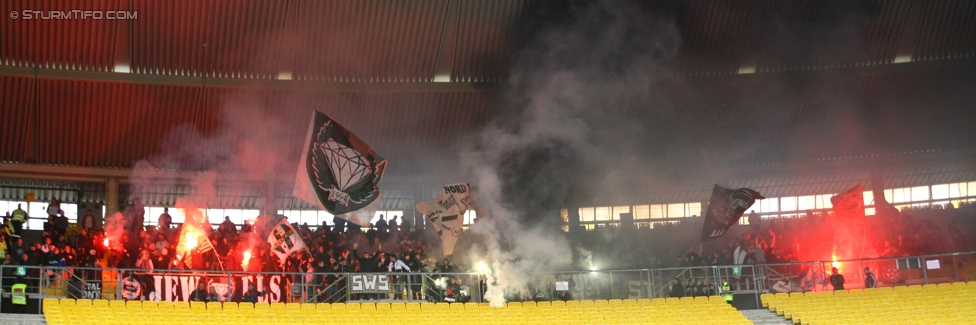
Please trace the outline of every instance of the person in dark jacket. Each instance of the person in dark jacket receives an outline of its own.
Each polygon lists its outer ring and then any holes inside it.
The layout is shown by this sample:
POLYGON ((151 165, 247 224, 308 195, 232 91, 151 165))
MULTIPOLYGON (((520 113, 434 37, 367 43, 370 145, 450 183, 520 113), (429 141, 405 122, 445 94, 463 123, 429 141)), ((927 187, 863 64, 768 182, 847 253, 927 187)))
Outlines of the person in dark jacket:
POLYGON ((844 286, 845 280, 843 276, 841 275, 836 267, 832 268, 832 273, 829 279, 830 282, 833 287, 834 291, 839 290, 845 290, 844 286))
POLYGON ((673 278, 669 293, 669 297, 677 297, 679 298, 684 296, 685 294, 684 286, 683 286, 678 278, 673 278))
POLYGON ((249 283, 248 289, 242 296, 242 302, 257 303, 260 296, 265 294, 262 292, 256 291, 254 283, 249 283))
POLYGON ((201 281, 202 282, 198 282, 198 286, 195 290, 191 292, 189 300, 192 301, 206 302, 207 300, 208 292, 205 284, 201 281))
POLYGON ((872 273, 868 267, 864 267, 865 279, 865 288, 876 288, 877 283, 875 275, 872 273))

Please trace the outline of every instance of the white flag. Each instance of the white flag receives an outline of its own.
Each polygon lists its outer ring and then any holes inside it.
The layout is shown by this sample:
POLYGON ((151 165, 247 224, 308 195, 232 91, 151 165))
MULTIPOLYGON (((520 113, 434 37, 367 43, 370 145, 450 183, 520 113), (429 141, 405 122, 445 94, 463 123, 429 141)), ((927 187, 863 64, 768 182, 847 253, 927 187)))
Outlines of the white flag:
POLYGON ((299 235, 291 225, 287 221, 287 219, 282 218, 280 222, 275 226, 269 235, 267 240, 271 247, 271 251, 283 261, 291 254, 305 248, 305 244, 299 235))
POLYGON ((435 231, 439 232, 442 242, 443 251, 445 255, 449 255, 453 254, 454 247, 462 230, 464 214, 467 210, 468 205, 471 203, 470 186, 466 183, 451 184, 444 185, 442 192, 438 194, 434 200, 418 203, 416 207, 431 223, 434 227, 435 231))

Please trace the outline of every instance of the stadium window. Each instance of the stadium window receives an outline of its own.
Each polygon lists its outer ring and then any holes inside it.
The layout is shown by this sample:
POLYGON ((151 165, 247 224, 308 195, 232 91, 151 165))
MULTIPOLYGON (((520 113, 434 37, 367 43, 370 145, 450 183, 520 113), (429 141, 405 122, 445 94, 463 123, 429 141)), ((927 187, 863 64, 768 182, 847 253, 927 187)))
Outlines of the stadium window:
POLYGON ((221 224, 224 220, 224 209, 205 209, 204 212, 207 219, 212 225, 217 225, 221 224))
POLYGON ((967 183, 954 183, 949 185, 949 197, 954 198, 967 197, 967 183))
POLYGON ((815 209, 816 206, 814 200, 815 200, 815 196, 801 196, 797 198, 798 206, 798 210, 810 210, 815 209))
POLYGON ((868 216, 872 216, 876 214, 876 209, 872 207, 873 208, 865 208, 865 215, 868 216))
POLYGON ((950 184, 940 184, 936 185, 931 185, 932 200, 942 200, 950 198, 950 184))
POLYGON ((917 202, 918 201, 925 201, 929 200, 930 196, 929 187, 927 186, 920 186, 911 188, 911 201, 917 202))
POLYGON ((653 219, 658 219, 665 218, 665 205, 650 205, 650 218, 653 219))
POLYGON ((910 192, 908 188, 898 188, 896 189, 892 189, 892 200, 889 202, 896 203, 902 203, 910 201, 910 192))
POLYGON ((242 216, 243 220, 246 220, 253 224, 253 222, 260 214, 260 210, 252 209, 248 209, 250 210, 242 210, 242 216))
POLYGON ((797 198, 795 197, 784 197, 780 198, 780 210, 783 211, 796 211, 797 209, 797 198))
MULTIPOLYGON (((463 224, 468 225, 473 224, 473 223, 476 218, 476 214, 475 210, 467 210, 464 214, 463 224)), ((564 219, 563 217, 563 222, 567 222, 566 221, 568 217, 568 212, 567 215, 564 219)), ((402 223, 402 220, 397 221, 402 223)), ((564 209, 563 209, 564 212, 566 210, 564 209)), ((561 212, 562 215, 562 210, 561 212)))
POLYGON ((875 205, 874 199, 873 195, 874 195, 872 191, 864 191, 862 195, 864 200, 864 205, 867 206, 871 206, 875 205))
POLYGON ((613 220, 620 220, 620 214, 623 213, 630 213, 630 206, 615 206, 613 207, 612 216, 613 220))
POLYGON ((976 196, 976 181, 972 182, 968 182, 968 189, 966 194, 963 195, 970 196, 976 196))
POLYGON ((304 223, 313 224, 318 224, 318 210, 302 210, 299 216, 299 220, 296 220, 289 218, 288 223, 298 223, 299 225, 304 223))
POLYGON ((236 225, 244 224, 243 223, 242 210, 238 209, 225 209, 224 211, 224 215, 230 218, 230 221, 236 225))
POLYGON ((595 209, 594 216, 595 221, 607 221, 611 220, 611 211, 610 207, 596 207, 595 209))
POLYGON ((685 217, 684 204, 680 203, 678 204, 668 204, 667 207, 667 218, 678 218, 685 217))
POLYGON ((818 209, 830 209, 832 208, 832 204, 830 200, 830 198, 834 195, 826 194, 824 195, 816 195, 815 198, 815 208, 818 209))
POLYGON ((560 218, 563 223, 568 223, 568 209, 561 209, 560 212, 560 218))
POLYGON ((687 203, 686 206, 686 215, 689 216, 701 216, 701 203, 699 202, 695 202, 691 203, 687 203))
POLYGON ((591 222, 595 220, 595 209, 592 207, 584 207, 586 208, 581 208, 579 209, 580 219, 581 222, 591 222))
POLYGON ((645 220, 650 218, 650 206, 648 205, 637 205, 639 206, 634 206, 634 219, 637 220, 645 220))

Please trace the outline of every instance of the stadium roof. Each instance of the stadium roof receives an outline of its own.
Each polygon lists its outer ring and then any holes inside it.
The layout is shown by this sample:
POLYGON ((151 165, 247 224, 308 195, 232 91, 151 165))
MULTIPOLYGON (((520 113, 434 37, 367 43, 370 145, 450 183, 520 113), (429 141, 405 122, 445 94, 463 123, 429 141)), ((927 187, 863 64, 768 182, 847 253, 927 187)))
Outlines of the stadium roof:
MULTIPOLYGON (((227 98, 246 92, 281 113, 282 123, 302 126, 280 130, 290 136, 301 137, 310 110, 319 109, 335 117, 391 161, 390 173, 403 175, 437 173, 442 166, 430 162, 454 160, 455 140, 471 136, 498 114, 498 89, 503 88, 519 50, 561 16, 573 10, 570 4, 518 0, 316 1, 199 1, 5 1, 0 6, 3 12, 34 10, 123 10, 138 13, 132 20, 52 20, 0 19, 0 158, 3 163, 124 169, 165 149, 161 142, 182 124, 196 129, 189 141, 212 134, 227 121, 221 110, 227 98)), ((729 163, 746 165, 973 146, 976 74, 976 2, 966 0, 818 1, 672 1, 635 1, 644 11, 674 22, 682 41, 673 68, 702 94, 701 107, 728 107, 729 111, 769 116, 763 121, 742 121, 739 134, 758 145, 729 163), (791 88, 780 85, 811 80, 827 85, 830 97, 842 92, 860 108, 857 118, 873 122, 867 130, 833 122, 834 102, 813 99, 795 102, 791 88), (823 130, 801 130, 820 121, 823 130)), ((728 146, 727 140, 704 137, 705 148, 728 146)), ((195 170, 194 161, 180 161, 179 169, 195 170)))

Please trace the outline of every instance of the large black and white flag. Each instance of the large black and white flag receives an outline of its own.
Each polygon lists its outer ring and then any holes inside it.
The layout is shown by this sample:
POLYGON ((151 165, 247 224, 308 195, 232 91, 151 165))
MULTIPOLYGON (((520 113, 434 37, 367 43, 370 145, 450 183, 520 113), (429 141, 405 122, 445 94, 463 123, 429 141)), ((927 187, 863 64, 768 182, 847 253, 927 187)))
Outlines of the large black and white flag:
POLYGON ((746 210, 754 204, 757 199, 765 199, 760 193, 748 188, 730 189, 715 185, 707 208, 702 233, 702 241, 708 241, 720 237, 725 234, 732 225, 736 224, 746 210))
POLYGON ((418 203, 416 206, 417 210, 425 216, 431 223, 439 234, 442 240, 442 246, 444 255, 451 255, 462 230, 464 215, 471 202, 471 191, 470 187, 467 183, 446 184, 434 200, 418 203))
POLYGON ((315 110, 308 132, 293 191, 293 195, 314 206, 327 211, 336 216, 365 227, 372 218, 377 208, 380 196, 380 191, 377 185, 384 173, 387 165, 387 161, 378 155, 365 143, 325 114, 315 110))

